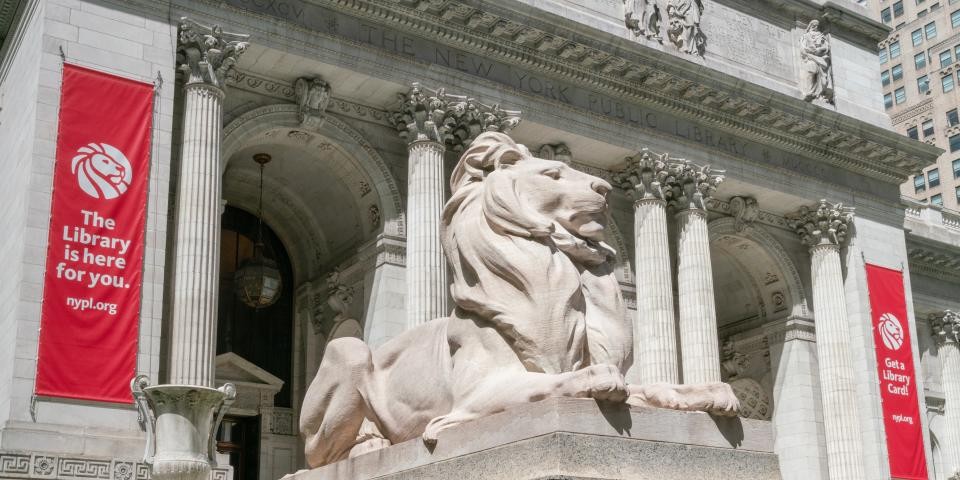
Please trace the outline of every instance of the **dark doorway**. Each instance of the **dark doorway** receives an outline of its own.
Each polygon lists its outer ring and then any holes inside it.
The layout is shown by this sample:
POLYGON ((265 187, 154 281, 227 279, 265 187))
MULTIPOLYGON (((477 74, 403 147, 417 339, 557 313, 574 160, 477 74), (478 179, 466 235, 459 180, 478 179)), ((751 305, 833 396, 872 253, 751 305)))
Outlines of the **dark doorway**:
POLYGON ((260 419, 259 415, 251 417, 224 417, 217 434, 217 452, 228 455, 230 464, 234 469, 234 480, 258 480, 259 468, 259 441, 260 419))
POLYGON ((283 387, 275 398, 275 406, 291 407, 292 349, 293 325, 293 281, 291 265, 283 245, 271 229, 264 223, 263 232, 264 254, 277 262, 283 281, 281 294, 276 303, 266 308, 254 309, 240 301, 234 289, 234 272, 245 259, 252 257, 257 233, 257 217, 240 209, 227 206, 222 216, 220 286, 217 338, 217 354, 233 352, 284 381, 283 387))

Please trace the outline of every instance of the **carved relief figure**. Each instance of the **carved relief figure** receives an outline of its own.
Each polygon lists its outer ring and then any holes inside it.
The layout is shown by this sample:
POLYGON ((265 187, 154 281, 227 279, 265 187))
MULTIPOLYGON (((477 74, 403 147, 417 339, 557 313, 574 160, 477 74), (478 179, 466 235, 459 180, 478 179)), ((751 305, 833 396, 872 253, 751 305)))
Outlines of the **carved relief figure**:
POLYGON ((721 383, 697 385, 626 385, 623 375, 632 362, 632 324, 626 316, 615 272, 615 251, 603 241, 611 186, 602 179, 577 171, 562 162, 540 159, 502 133, 488 132, 479 135, 465 151, 451 177, 451 196, 442 213, 442 243, 453 273, 452 296, 456 306, 448 318, 439 318, 406 331, 373 351, 359 339, 345 338, 332 341, 304 400, 300 424, 307 462, 314 467, 420 436, 431 445, 444 429, 518 405, 549 397, 586 397, 609 401, 735 415, 739 405, 729 385, 721 383))
POLYGON ((661 43, 660 28, 661 16, 659 7, 656 0, 624 0, 625 12, 625 20, 626 26, 638 36, 643 36, 648 39, 655 40, 661 43))
POLYGON ((330 87, 328 83, 319 78, 311 78, 301 77, 296 80, 294 87, 296 97, 299 108, 298 116, 302 126, 317 128, 323 124, 323 116, 330 99, 330 87))
POLYGON ((699 55, 703 55, 706 39, 700 27, 700 21, 703 10, 702 0, 668 0, 667 4, 668 28, 667 32, 669 40, 679 49, 685 53, 699 55))
POLYGON ((834 104, 834 94, 832 72, 832 64, 829 37, 820 31, 818 20, 812 20, 800 40, 801 67, 800 72, 800 88, 806 102, 816 99, 821 99, 831 104, 834 104))

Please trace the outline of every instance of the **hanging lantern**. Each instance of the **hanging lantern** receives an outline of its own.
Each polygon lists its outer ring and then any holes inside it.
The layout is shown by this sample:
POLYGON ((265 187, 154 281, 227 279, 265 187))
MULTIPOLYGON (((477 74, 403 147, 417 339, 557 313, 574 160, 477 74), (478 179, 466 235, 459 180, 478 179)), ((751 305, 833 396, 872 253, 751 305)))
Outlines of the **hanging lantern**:
POLYGON ((264 255, 264 246, 262 238, 262 221, 263 173, 264 167, 271 159, 270 155, 263 153, 258 153, 252 157, 260 166, 260 175, 257 240, 255 244, 253 257, 245 260, 235 272, 234 281, 236 292, 240 300, 246 305, 255 309, 264 308, 274 304, 280 296, 282 287, 282 278, 276 262, 264 255))

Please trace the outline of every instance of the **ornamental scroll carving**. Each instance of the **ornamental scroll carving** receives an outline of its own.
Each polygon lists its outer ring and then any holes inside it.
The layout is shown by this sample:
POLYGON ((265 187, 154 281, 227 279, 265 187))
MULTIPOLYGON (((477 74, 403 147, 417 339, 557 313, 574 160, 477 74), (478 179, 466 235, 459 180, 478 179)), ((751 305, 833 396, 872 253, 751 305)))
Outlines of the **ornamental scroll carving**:
POLYGON ((400 137, 409 143, 417 141, 431 141, 444 144, 449 150, 458 152, 469 146, 476 137, 485 132, 494 132, 507 133, 520 123, 520 111, 502 109, 499 104, 487 105, 467 96, 448 94, 444 89, 434 90, 424 87, 418 83, 413 83, 408 93, 397 95, 401 107, 390 117, 390 122, 397 130, 400 137))
POLYGON ((723 179, 722 170, 714 170, 709 165, 701 166, 683 159, 670 158, 666 153, 660 155, 643 148, 637 155, 625 158, 626 168, 613 176, 613 182, 636 201, 647 199, 656 199, 665 201, 676 210, 691 209, 707 210, 707 201, 723 179))
POLYGON ((309 129, 316 129, 322 126, 324 119, 326 109, 331 97, 331 89, 329 84, 318 77, 311 78, 307 77, 302 77, 297 79, 294 85, 294 90, 298 106, 298 120, 300 121, 301 127, 309 129))
POLYGON ((938 343, 960 343, 960 314, 949 310, 929 315, 929 322, 934 336, 938 343))
POLYGON ((848 234, 848 225, 853 217, 854 209, 850 207, 844 207, 841 203, 833 204, 821 199, 818 204, 812 206, 802 206, 798 212, 787 217, 788 223, 800 237, 802 243, 810 247, 827 244, 840 246, 846 241, 848 234))
POLYGON ((735 196, 729 201, 730 210, 735 219, 735 227, 736 231, 741 232, 755 221, 759 215, 759 208, 757 199, 750 197, 735 196))
POLYGON ((805 33, 801 36, 800 43, 801 66, 800 71, 800 87, 804 100, 810 102, 816 100, 822 100, 830 104, 834 104, 834 96, 831 49, 829 36, 821 32, 818 20, 811 20, 808 25, 805 33))
POLYGON ((234 66, 239 58, 249 45, 246 41, 250 35, 237 34, 224 32, 220 25, 204 26, 185 17, 180 20, 178 45, 177 50, 178 63, 187 76, 186 85, 201 83, 223 89, 226 75, 234 66))

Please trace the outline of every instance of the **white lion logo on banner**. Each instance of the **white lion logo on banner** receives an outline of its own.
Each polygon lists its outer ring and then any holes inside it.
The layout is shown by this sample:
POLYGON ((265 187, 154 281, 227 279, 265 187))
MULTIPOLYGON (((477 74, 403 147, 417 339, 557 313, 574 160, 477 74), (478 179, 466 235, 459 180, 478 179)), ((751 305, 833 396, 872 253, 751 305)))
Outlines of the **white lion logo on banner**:
POLYGON ((892 313, 885 313, 880 318, 879 323, 880 335, 883 342, 887 348, 895 351, 900 349, 904 341, 904 334, 902 326, 897 318, 892 313))
POLYGON ((76 155, 72 161, 72 171, 76 176, 80 188, 93 198, 114 199, 126 192, 132 179, 132 168, 126 156, 118 149, 106 143, 91 143, 78 149, 76 155))

